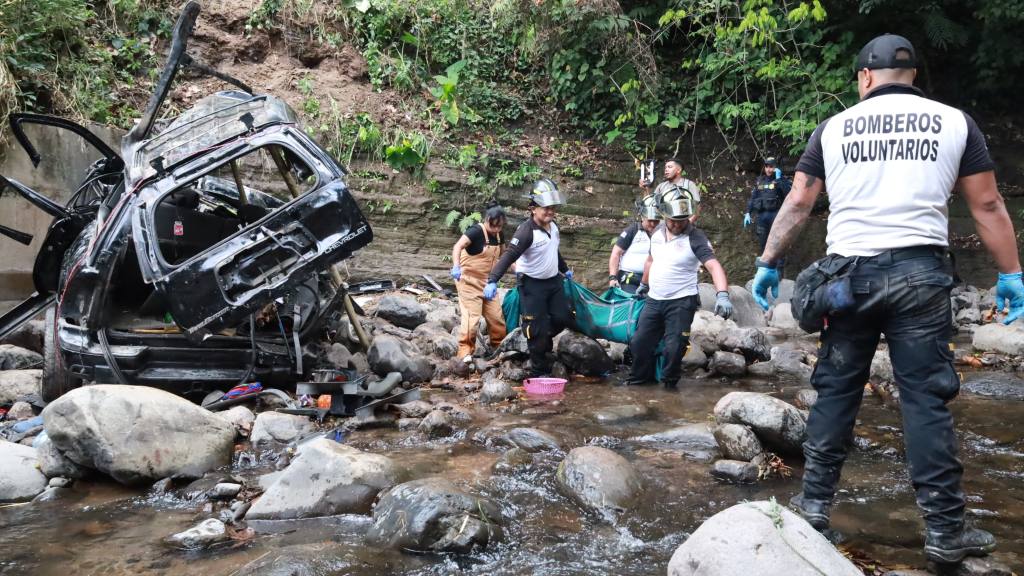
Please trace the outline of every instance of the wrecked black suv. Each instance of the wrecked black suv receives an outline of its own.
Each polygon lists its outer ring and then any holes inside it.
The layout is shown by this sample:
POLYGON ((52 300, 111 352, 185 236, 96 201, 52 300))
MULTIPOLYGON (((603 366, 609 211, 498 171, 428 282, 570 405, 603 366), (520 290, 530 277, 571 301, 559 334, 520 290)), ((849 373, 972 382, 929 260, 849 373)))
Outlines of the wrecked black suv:
MULTIPOLYGON (((37 166, 41 158, 24 131, 23 124, 38 123, 66 129, 87 141, 99 156, 65 206, 58 204, 12 179, 0 181, 54 218, 33 267, 34 294, 0 319, 0 338, 46 309, 43 399, 50 400, 88 380, 155 386, 183 393, 257 380, 277 385, 302 380, 313 366, 303 346, 317 338, 327 317, 338 312, 347 296, 335 265, 372 240, 372 231, 344 183, 345 170, 299 128, 295 114, 281 99, 255 94, 244 83, 195 62, 184 50, 200 8, 189 2, 176 25, 168 61, 139 124, 124 137, 120 155, 79 124, 48 116, 15 113, 9 118, 14 136, 37 166), (192 65, 240 88, 206 96, 156 134, 156 116, 180 67, 192 65)), ((2 226, 0 232, 27 245, 31 236, 2 226)))

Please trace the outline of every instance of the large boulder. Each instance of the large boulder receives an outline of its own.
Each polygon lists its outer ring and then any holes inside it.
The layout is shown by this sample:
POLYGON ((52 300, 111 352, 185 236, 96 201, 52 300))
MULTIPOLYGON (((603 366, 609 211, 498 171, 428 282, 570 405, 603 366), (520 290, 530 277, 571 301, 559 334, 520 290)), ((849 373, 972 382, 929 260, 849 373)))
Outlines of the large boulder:
POLYGON ((445 360, 454 357, 458 350, 458 340, 447 330, 441 325, 429 321, 418 326, 414 331, 412 336, 414 341, 420 350, 427 354, 431 354, 445 360))
POLYGON ((352 361, 352 353, 345 344, 339 342, 335 342, 326 347, 324 356, 327 366, 337 369, 346 369, 350 368, 352 361))
POLYGON ((380 376, 385 376, 391 372, 400 372, 404 380, 414 383, 428 381, 433 377, 434 369, 430 360, 423 356, 415 345, 393 336, 380 334, 375 337, 368 352, 368 361, 372 370, 380 376))
POLYGON ((722 424, 714 427, 714 436, 720 450, 725 458, 740 461, 749 462, 764 452, 761 443, 750 427, 738 424, 722 424))
POLYGON ((490 370, 482 375, 482 384, 480 392, 480 401, 486 404, 493 403, 498 403, 516 397, 517 395, 512 386, 512 382, 502 378, 498 370, 490 370))
POLYGON ((718 344, 721 349, 742 354, 748 362, 770 360, 770 349, 767 338, 763 332, 755 328, 737 328, 724 328, 719 334, 718 344))
POLYGON ((726 320, 708 311, 698 309, 691 324, 690 339, 691 346, 699 347, 705 354, 710 355, 719 349, 718 341, 720 333, 727 328, 736 328, 736 324, 730 320, 726 320))
POLYGON ((42 356, 37 352, 9 344, 0 344, 0 370, 18 370, 32 368, 37 368, 42 366, 42 356))
POLYGON ((30 395, 36 395, 40 394, 40 385, 42 374, 42 370, 38 369, 28 369, 24 370, 8 370, 0 371, 0 405, 5 405, 12 404, 20 398, 30 395))
POLYGON ((564 331, 556 339, 554 348, 557 358, 573 372, 590 376, 598 376, 607 374, 614 369, 614 364, 603 347, 595 339, 580 333, 572 331, 564 331))
POLYGON ((549 433, 535 428, 518 427, 510 430, 501 438, 506 442, 529 453, 552 451, 557 451, 561 449, 561 443, 556 437, 549 433))
POLYGON ((747 576, 774 576, 780 574, 791 576, 864 576, 862 572, 831 545, 823 536, 797 515, 774 502, 758 501, 737 504, 713 516, 702 524, 674 553, 668 565, 668 576, 740 575, 747 576))
POLYGON ((797 378, 808 383, 813 372, 813 368, 809 365, 805 363, 806 355, 803 351, 786 347, 773 347, 770 352, 772 365, 776 374, 786 374, 797 378))
POLYGON ((460 324, 459 313, 457 306, 451 301, 434 298, 428 302, 428 310, 426 320, 429 323, 435 323, 441 325, 445 330, 450 332, 460 324))
POLYGON ((30 500, 45 490, 47 486, 47 478, 37 467, 37 450, 31 447, 0 440, 0 497, 0 503, 30 500))
POLYGON ((767 324, 771 327, 783 330, 789 334, 798 334, 803 332, 798 323, 793 316, 790 302, 786 302, 777 304, 769 310, 770 318, 767 324))
POLYGON ((975 330, 973 336, 973 347, 977 350, 998 352, 1011 355, 1024 355, 1024 322, 1018 321, 1010 325, 1004 325, 998 322, 982 325, 975 330))
POLYGON ((315 431, 315 425, 308 417, 274 412, 262 412, 256 416, 249 438, 253 446, 273 442, 289 443, 315 431))
POLYGON ((728 376, 743 376, 746 372, 746 364, 744 356, 737 353, 722 351, 715 352, 708 366, 709 370, 717 374, 728 376))
POLYGON ((427 321, 427 310, 412 297, 402 295, 390 294, 382 298, 377 305, 376 315, 381 318, 397 326, 411 330, 427 321))
POLYGON ((298 455, 266 491, 254 503, 246 515, 246 519, 290 519, 350 513, 363 514, 369 513, 373 503, 380 491, 388 488, 400 481, 400 469, 389 457, 360 451, 325 438, 318 438, 301 446, 298 455))
POLYGON ((54 446, 76 464, 100 471, 125 484, 136 484, 167 477, 196 478, 210 470, 230 463, 236 434, 234 426, 217 415, 173 394, 148 387, 116 385, 95 385, 72 390, 48 405, 42 414, 47 433, 54 446))
MULTIPOLYGON (((754 302, 752 294, 746 289, 740 286, 731 285, 728 290, 734 310, 730 319, 737 325, 743 327, 765 327, 767 324, 764 311, 754 302)), ((698 288, 701 301, 701 309, 713 312, 716 301, 717 291, 713 284, 701 283, 698 288)))
POLYGON ((47 434, 44 431, 35 446, 38 457, 39 470, 48 478, 60 477, 77 479, 85 477, 89 471, 70 460, 55 447, 47 434))
POLYGON ((628 509, 642 488, 641 478, 631 463, 621 456, 606 448, 595 446, 585 446, 572 449, 558 467, 556 479, 560 487, 569 495, 585 508, 601 511, 612 510, 618 511, 628 509))
POLYGON ((237 405, 227 410, 217 413, 224 419, 232 424, 241 436, 249 437, 255 422, 256 416, 248 407, 241 405, 237 405))
POLYGON ((500 354, 505 353, 513 353, 525 356, 528 352, 528 343, 526 338, 522 331, 522 327, 518 327, 507 334, 498 348, 496 353, 500 354))
POLYGON ((714 409, 715 420, 720 424, 742 424, 751 428, 762 442, 771 450, 789 454, 797 454, 801 452, 802 444, 806 437, 806 424, 800 411, 792 405, 766 394, 753 392, 731 392, 719 400, 714 409))
POLYGON ((409 482, 396 486, 386 493, 374 509, 373 522, 367 537, 372 542, 398 549, 423 552, 468 552, 477 547, 485 547, 501 538, 501 517, 499 509, 489 500, 468 494, 443 478, 432 477, 409 482))

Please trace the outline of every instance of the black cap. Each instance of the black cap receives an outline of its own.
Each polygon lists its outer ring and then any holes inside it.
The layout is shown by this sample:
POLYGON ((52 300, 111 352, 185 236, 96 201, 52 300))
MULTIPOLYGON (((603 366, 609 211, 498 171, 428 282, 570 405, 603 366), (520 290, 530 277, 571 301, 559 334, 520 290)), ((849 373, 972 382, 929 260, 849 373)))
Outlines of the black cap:
POLYGON ((769 157, 764 158, 763 165, 768 166, 773 166, 773 167, 777 166, 777 162, 776 158, 772 156, 767 156, 769 157))
POLYGON ((866 68, 871 70, 893 68, 916 68, 916 60, 915 51, 910 41, 901 36, 893 34, 884 34, 873 39, 864 46, 858 54, 855 72, 866 68), (910 55, 899 57, 897 52, 901 50, 905 51, 910 55))

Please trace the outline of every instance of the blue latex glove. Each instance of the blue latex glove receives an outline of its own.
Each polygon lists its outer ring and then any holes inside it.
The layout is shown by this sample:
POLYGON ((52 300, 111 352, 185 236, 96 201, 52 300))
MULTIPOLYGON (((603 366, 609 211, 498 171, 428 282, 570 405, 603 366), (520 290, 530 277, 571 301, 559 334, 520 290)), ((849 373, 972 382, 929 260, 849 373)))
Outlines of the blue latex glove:
POLYGON ((728 291, 718 291, 716 297, 716 302, 714 310, 714 313, 722 318, 727 319, 733 314, 733 306, 730 299, 728 291))
POLYGON ((456 264, 451 268, 450 275, 454 280, 459 281, 461 278, 462 271, 460 266, 456 264))
POLYGON ((775 172, 775 179, 777 180, 782 178, 782 172, 780 168, 776 168, 774 174, 775 172))
POLYGON ((1003 321, 1003 324, 1009 324, 1021 317, 1024 313, 1024 282, 1022 282, 1022 272, 1007 274, 999 273, 996 291, 996 302, 998 310, 1002 310, 1006 301, 1009 303, 1009 312, 1007 316, 1003 321))
POLYGON ((779 284, 779 273, 777 269, 765 266, 758 265, 756 273, 753 282, 752 289, 755 302, 765 310, 768 310, 769 306, 767 299, 767 295, 770 288, 773 298, 778 298, 779 284))
POLYGON ((489 300, 493 299, 497 293, 497 283, 492 282, 486 284, 483 291, 483 295, 484 299, 489 300))
POLYGON ((745 213, 743 219, 743 227, 745 228, 752 224, 752 220, 750 215, 749 213, 745 213))
POLYGON ((572 280, 573 278, 573 271, 570 269, 564 273, 565 278, 572 280))

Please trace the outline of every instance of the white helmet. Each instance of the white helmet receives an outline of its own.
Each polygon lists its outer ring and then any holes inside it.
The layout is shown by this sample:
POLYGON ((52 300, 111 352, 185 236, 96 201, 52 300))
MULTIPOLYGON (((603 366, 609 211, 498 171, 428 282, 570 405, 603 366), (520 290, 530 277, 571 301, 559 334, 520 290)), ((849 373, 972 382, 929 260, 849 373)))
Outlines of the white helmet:
POLYGON ((553 181, 547 178, 541 178, 534 183, 531 192, 526 196, 532 204, 542 207, 546 207, 562 205, 566 203, 565 198, 553 181))
POLYGON ((637 203, 638 216, 642 219, 650 219, 657 220, 661 218, 658 207, 658 200, 656 196, 652 194, 646 196, 637 203))
POLYGON ((658 210, 663 218, 674 220, 681 220, 693 216, 695 203, 691 192, 678 186, 672 186, 662 194, 658 210))

